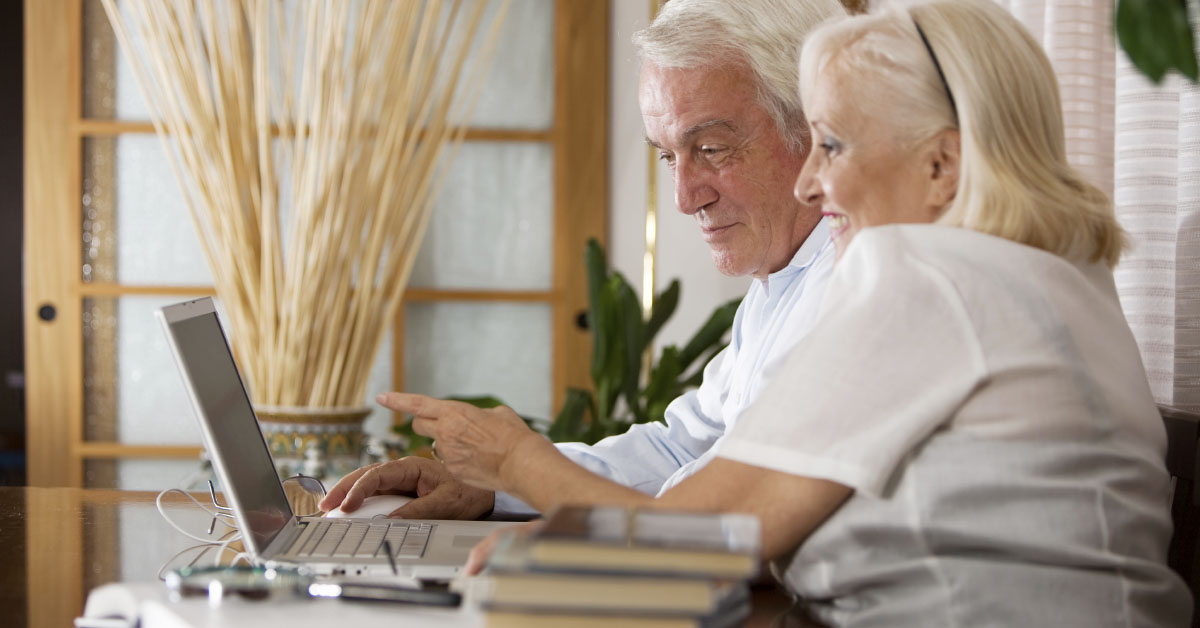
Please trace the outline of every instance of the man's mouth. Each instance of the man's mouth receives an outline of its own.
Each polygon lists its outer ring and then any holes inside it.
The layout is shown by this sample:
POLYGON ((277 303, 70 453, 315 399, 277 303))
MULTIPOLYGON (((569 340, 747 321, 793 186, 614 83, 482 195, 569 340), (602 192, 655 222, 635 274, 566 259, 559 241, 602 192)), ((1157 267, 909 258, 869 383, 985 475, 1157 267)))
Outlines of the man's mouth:
POLYGON ((733 226, 732 223, 728 225, 718 226, 701 226, 702 233, 707 238, 714 237, 719 235, 733 226))

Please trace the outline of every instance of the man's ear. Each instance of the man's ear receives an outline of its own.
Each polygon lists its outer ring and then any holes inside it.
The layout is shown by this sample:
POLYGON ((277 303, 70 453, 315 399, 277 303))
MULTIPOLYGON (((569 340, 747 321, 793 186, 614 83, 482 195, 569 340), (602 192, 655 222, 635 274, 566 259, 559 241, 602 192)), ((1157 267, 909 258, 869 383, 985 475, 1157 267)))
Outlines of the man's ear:
POLYGON ((933 138, 928 156, 930 183, 928 204, 939 210, 949 204, 955 197, 961 170, 961 146, 959 130, 948 129, 940 132, 933 138))

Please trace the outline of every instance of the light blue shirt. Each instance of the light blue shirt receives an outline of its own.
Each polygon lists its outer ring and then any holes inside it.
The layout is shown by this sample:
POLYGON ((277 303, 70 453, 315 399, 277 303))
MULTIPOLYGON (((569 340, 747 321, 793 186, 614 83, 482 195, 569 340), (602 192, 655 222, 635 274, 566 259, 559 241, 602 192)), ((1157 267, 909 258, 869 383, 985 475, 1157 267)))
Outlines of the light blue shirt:
MULTIPOLYGON (((834 261, 834 250, 825 220, 820 221, 786 267, 759 281, 753 281, 734 318, 730 344, 707 364, 701 386, 678 397, 665 410, 665 422, 635 424, 624 434, 608 437, 591 446, 580 443, 561 443, 556 445, 564 455, 593 472, 647 494, 658 495, 702 468, 715 454, 715 445, 722 440, 746 409, 752 404, 783 360, 814 323, 834 261)), ((508 494, 496 493, 494 511, 507 514, 532 513, 532 508, 508 494)))

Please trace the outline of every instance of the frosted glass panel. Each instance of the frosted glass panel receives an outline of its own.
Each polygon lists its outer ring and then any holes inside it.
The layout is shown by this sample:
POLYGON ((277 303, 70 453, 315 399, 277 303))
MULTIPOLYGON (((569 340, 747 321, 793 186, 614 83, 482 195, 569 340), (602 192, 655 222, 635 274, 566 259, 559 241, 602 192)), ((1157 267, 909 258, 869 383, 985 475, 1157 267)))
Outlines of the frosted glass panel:
MULTIPOLYGON (((134 72, 124 52, 118 44, 112 47, 114 55, 113 71, 114 79, 112 86, 112 100, 115 105, 114 117, 119 119, 145 121, 150 119, 150 110, 139 89, 134 72)), ((97 26, 97 32, 115 38, 112 32, 111 25, 106 22, 103 27, 97 26)), ((134 44, 140 49, 140 38, 134 36, 134 44)), ((123 13, 127 13, 124 8, 125 2, 118 3, 123 13)), ((91 0, 98 4, 100 0, 91 0)))
POLYGON ((92 440, 113 440, 130 444, 200 444, 201 438, 187 396, 160 325, 154 317, 155 309, 185 299, 177 296, 133 296, 116 299, 85 299, 84 305, 85 399, 85 437, 92 440))
POLYGON ((420 303, 408 305, 406 311, 405 374, 407 391, 442 397, 455 396, 495 395, 522 414, 534 418, 550 418, 551 402, 551 310, 547 304, 420 303))
POLYGON ((469 142, 462 146, 442 188, 410 282, 412 286, 451 289, 550 290, 552 283, 553 200, 553 149, 547 144, 531 143, 469 142))
MULTIPOLYGON (((85 437, 89 440, 111 440, 129 444, 163 445, 170 444, 201 444, 201 438, 192 409, 160 324, 153 315, 156 309, 185 299, 172 296, 130 296, 117 299, 85 299, 83 329, 85 361, 85 437)), ((391 413, 374 403, 374 395, 392 388, 392 334, 388 331, 370 374, 364 404, 377 408, 364 426, 369 434, 384 435, 391 427, 391 413)), ((218 311, 227 334, 231 337, 235 332, 228 327, 228 318, 218 302, 218 311)))
POLYGON ((154 311, 163 306, 180 301, 180 297, 123 297, 118 300, 116 312, 117 374, 117 437, 120 442, 135 444, 199 444, 201 439, 187 396, 160 325, 155 318, 154 311))
POLYGON ((112 280, 128 285, 211 285, 213 280, 186 206, 159 139, 155 135, 127 134, 114 138, 85 139, 83 146, 84 179, 83 212, 84 280, 112 280), (99 271, 111 266, 111 271, 99 271))
MULTIPOLYGON (((553 87, 554 0, 513 0, 495 49, 495 57, 481 89, 477 106, 470 121, 470 125, 495 128, 548 129, 552 125, 553 87)), ((84 50, 85 68, 93 69, 98 80, 95 84, 85 81, 85 116, 106 117, 110 115, 127 120, 149 120, 149 110, 139 91, 129 62, 118 46, 112 45, 112 31, 105 19, 87 20, 88 41, 99 41, 103 49, 96 51, 97 44, 84 50), (102 62, 107 56, 108 45, 112 50, 112 64, 102 62), (92 96, 91 90, 100 90, 104 95, 92 96)), ((474 48, 478 48, 497 11, 498 2, 492 0, 485 16, 474 48)), ((87 0, 87 13, 104 16, 98 0, 87 0)), ((466 3, 460 11, 466 16, 474 3, 466 3)))
POLYGON ((116 103, 114 96, 116 79, 114 68, 115 37, 100 0, 84 0, 82 8, 83 43, 82 58, 83 81, 82 90, 84 116, 90 118, 113 118, 116 103))
MULTIPOLYGON (((477 127, 535 129, 549 129, 553 123, 554 57, 554 0, 512 0, 494 52, 494 58, 484 81, 470 124, 477 127)), ((474 50, 478 49, 494 19, 499 3, 493 0, 486 11, 474 50)), ((473 3, 467 3, 462 11, 467 15, 473 3)), ((459 93, 464 93, 464 76, 459 85, 459 93)))

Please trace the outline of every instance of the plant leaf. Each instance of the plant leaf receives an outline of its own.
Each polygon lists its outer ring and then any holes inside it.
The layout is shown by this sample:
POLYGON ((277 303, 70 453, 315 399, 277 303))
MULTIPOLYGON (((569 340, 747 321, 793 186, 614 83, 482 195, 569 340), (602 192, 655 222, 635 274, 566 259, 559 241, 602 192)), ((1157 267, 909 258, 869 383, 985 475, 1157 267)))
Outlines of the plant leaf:
POLYGON ((623 276, 619 273, 613 273, 612 281, 616 299, 617 317, 622 333, 620 348, 624 362, 622 373, 620 391, 625 398, 630 410, 636 416, 642 415, 639 403, 638 387, 640 383, 642 366, 642 349, 645 345, 644 340, 644 324, 642 320, 640 303, 635 293, 623 276))
POLYGON ((701 355, 711 347, 722 342, 723 337, 729 330, 732 325, 736 311, 740 303, 740 298, 726 303, 715 310, 706 322, 686 344, 680 355, 681 371, 685 370, 701 355))
MULTIPOLYGON (((658 363, 652 370, 643 395, 647 409, 659 404, 665 405, 679 395, 675 392, 678 388, 677 380, 683 370, 680 360, 678 348, 672 344, 663 348, 658 363)), ((651 414, 648 410, 647 415, 651 414)))
POLYGON ((560 442, 578 439, 582 437, 586 427, 584 417, 592 407, 593 397, 589 391, 576 388, 568 388, 566 392, 566 398, 558 415, 547 432, 547 436, 553 441, 560 442))
POLYGON ((593 325, 594 343, 594 367, 592 377, 597 397, 598 416, 607 417, 620 390, 620 383, 624 377, 625 364, 622 346, 624 337, 619 325, 621 316, 619 304, 619 277, 610 277, 604 284, 599 292, 595 306, 596 317, 593 325))
POLYGON ((675 312, 679 303, 681 292, 681 286, 678 279, 673 279, 667 288, 656 296, 652 304, 650 317, 647 323, 645 337, 643 342, 642 351, 651 343, 663 326, 675 312))
POLYGON ((1189 20, 1186 0, 1117 0, 1114 17, 1118 41, 1134 65, 1155 83, 1159 83, 1170 70, 1175 69, 1196 82, 1198 76, 1194 37, 1189 20))
POLYGON ((596 239, 590 238, 587 243, 585 254, 585 261, 588 289, 588 321, 593 340, 592 361, 591 369, 593 380, 597 379, 603 369, 606 360, 607 334, 599 311, 601 300, 601 295, 607 282, 607 270, 603 250, 596 239))
POLYGON ((482 396, 460 396, 446 397, 449 400, 464 402, 480 408, 487 409, 507 405, 497 397, 488 395, 482 396))

